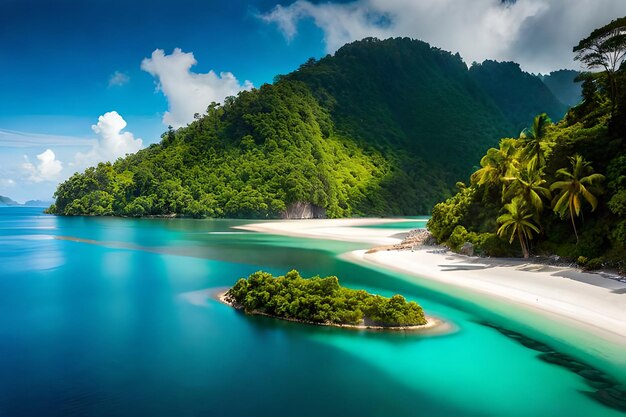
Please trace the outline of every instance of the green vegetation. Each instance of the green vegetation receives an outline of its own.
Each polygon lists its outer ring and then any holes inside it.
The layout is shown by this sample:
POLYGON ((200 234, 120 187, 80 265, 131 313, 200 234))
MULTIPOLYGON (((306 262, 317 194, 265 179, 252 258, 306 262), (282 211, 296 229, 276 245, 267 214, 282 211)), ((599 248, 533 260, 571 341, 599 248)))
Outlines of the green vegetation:
POLYGON ((523 131, 519 138, 502 139, 498 148, 489 149, 479 162, 481 166, 470 178, 469 186, 461 185, 456 195, 435 206, 428 227, 438 240, 456 249, 466 242, 474 243, 476 252, 492 256, 509 256, 521 253, 527 258, 531 252, 542 255, 555 254, 578 262, 587 268, 614 267, 626 274, 626 66, 624 62, 626 18, 621 18, 596 31, 574 49, 580 59, 591 67, 602 66, 606 70, 598 73, 587 73, 583 78, 583 102, 570 110, 562 121, 553 125, 545 113, 535 117, 531 128, 523 131))
POLYGON ((381 41, 370 38, 346 45, 331 56, 310 60, 293 73, 277 77, 274 83, 226 99, 222 105, 213 104, 186 127, 163 133, 161 142, 111 164, 102 164, 74 175, 59 186, 49 212, 64 215, 178 215, 194 217, 234 217, 257 218, 280 217, 295 203, 308 203, 329 217, 369 215, 405 215, 427 213, 436 202, 452 194, 457 180, 472 173, 471 161, 477 160, 503 134, 518 132, 520 123, 540 111, 547 111, 556 121, 566 111, 537 77, 524 73, 515 64, 490 62, 468 69, 459 56, 434 48, 423 42, 402 38, 381 41))
POLYGON ((421 307, 414 302, 408 302, 400 294, 387 298, 370 294, 363 290, 353 290, 340 286, 337 276, 330 276, 325 278, 315 277, 307 279, 302 278, 297 271, 292 270, 284 276, 274 277, 270 274, 260 271, 250 275, 247 279, 242 278, 225 295, 236 307, 244 309, 248 313, 261 313, 276 317, 325 324, 340 324, 359 325, 363 324, 388 327, 422 325, 427 323, 421 307))
POLYGON ((513 62, 497 62, 488 60, 480 64, 473 63, 469 71, 472 77, 488 94, 505 116, 515 130, 511 131, 500 130, 500 135, 518 132, 523 129, 530 119, 539 112, 545 112, 555 120, 560 120, 567 110, 567 106, 557 99, 539 77, 523 72, 518 64, 513 62))
POLYGON ((581 72, 572 70, 557 70, 545 75, 540 75, 541 80, 542 80, 554 95, 560 101, 570 107, 578 105, 582 101, 580 80, 577 80, 581 72))
POLYGON ((613 111, 617 100, 618 90, 616 73, 620 68, 626 53, 626 15, 625 17, 617 19, 602 27, 595 30, 586 38, 582 40, 572 49, 576 54, 576 59, 587 65, 589 69, 598 68, 604 68, 603 74, 607 80, 609 95, 613 111))

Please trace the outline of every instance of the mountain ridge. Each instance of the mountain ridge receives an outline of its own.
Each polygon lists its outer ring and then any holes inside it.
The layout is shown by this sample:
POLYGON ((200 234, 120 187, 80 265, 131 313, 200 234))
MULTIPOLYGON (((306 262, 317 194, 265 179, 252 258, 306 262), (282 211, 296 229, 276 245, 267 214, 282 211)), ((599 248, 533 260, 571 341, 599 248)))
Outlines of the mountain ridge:
MULTIPOLYGON (((456 180, 469 174, 476 159, 503 136, 519 134, 521 119, 548 110, 554 118, 560 118, 566 111, 539 78, 520 71, 502 71, 506 76, 494 81, 520 92, 516 99, 526 104, 521 110, 494 99, 497 90, 489 89, 463 62, 460 56, 409 38, 378 39, 367 38, 343 46, 332 56, 309 60, 291 74, 277 76, 274 83, 227 98, 222 105, 210 105, 206 113, 185 127, 163 133, 161 142, 113 163, 90 168, 59 185, 50 213, 70 215, 181 215, 199 217, 280 217, 296 204, 308 204, 315 209, 305 211, 331 217, 363 215, 406 215, 427 213, 436 201, 453 193, 456 180)), ((489 68, 511 65, 494 63, 489 68)))
POLYGON ((20 205, 19 203, 6 196, 4 196, 0 195, 0 206, 16 206, 20 205))

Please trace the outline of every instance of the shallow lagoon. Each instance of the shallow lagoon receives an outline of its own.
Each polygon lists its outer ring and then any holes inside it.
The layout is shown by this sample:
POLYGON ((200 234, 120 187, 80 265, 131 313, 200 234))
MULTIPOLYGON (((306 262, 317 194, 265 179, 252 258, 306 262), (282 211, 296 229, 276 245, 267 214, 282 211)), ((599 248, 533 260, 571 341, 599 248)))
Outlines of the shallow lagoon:
MULTIPOLYGON (((560 350, 568 350, 567 340, 552 340, 550 332, 538 333, 530 316, 494 314, 485 305, 424 287, 407 278, 364 268, 341 260, 336 255, 363 247, 357 244, 293 238, 238 232, 229 227, 246 221, 88 218, 60 218, 43 215, 35 208, 1 208, 0 219, 0 415, 93 416, 194 416, 201 415, 266 416, 379 416, 383 415, 440 416, 625 416, 588 396, 593 390, 580 375, 538 359, 539 352, 483 323, 487 322, 524 333, 560 350), (304 276, 337 274, 343 285, 388 295, 399 292, 421 303, 427 312, 451 321, 459 328, 454 334, 432 337, 407 334, 374 333, 296 324, 262 317, 248 317, 208 297, 208 292, 232 285, 238 278, 260 269, 279 274, 296 267, 304 276)), ((599 352, 570 349, 577 359, 590 363, 622 381, 626 380, 624 368, 599 352)))

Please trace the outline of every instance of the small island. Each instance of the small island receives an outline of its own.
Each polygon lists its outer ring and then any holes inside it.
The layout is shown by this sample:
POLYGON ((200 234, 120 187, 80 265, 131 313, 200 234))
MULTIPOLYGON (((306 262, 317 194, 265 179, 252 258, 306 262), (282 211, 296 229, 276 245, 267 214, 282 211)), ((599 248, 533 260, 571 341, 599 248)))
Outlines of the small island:
POLYGON ((220 296, 220 300, 233 307, 244 311, 248 314, 264 315, 286 320, 312 324, 380 330, 405 330, 430 329, 442 323, 440 320, 426 317, 421 306, 412 301, 407 301, 402 295, 395 295, 389 298, 371 294, 363 290, 355 290, 340 286, 337 276, 322 278, 318 276, 306 279, 301 277, 298 271, 292 270, 283 276, 275 277, 268 273, 260 271, 253 273, 247 278, 242 278, 229 290, 220 296))

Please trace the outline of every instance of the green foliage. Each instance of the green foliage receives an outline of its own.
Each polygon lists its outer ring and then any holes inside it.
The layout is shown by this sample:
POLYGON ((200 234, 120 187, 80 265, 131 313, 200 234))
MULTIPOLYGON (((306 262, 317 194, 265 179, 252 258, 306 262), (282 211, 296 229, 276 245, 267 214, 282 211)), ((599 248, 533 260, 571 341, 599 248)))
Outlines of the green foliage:
POLYGON ((607 171, 607 184, 610 195, 608 206, 612 212, 622 218, 626 218, 626 154, 613 159, 609 165, 607 171))
POLYGON ((626 219, 617 224, 613 231, 612 230, 611 238, 614 242, 616 246, 620 247, 622 249, 626 249, 626 219))
POLYGON ((609 201, 608 205, 611 211, 615 214, 621 217, 626 217, 626 189, 622 189, 615 193, 609 201))
MULTIPOLYGON (((489 60, 471 66, 470 73, 473 78, 489 95, 512 125, 518 134, 531 119, 541 112, 545 112, 554 120, 560 120, 567 111, 567 107, 556 98, 540 78, 523 72, 518 64, 513 62, 497 62, 489 60), (516 80, 513 83, 507 80, 516 80)), ((500 136, 511 134, 501 130, 500 136)))
POLYGON ((448 241, 449 246, 454 250, 460 249, 462 245, 468 241, 468 233, 464 226, 458 224, 454 229, 449 238, 448 241))
MULTIPOLYGON (((55 194, 55 213, 68 215, 83 214, 111 214, 135 216, 176 214, 194 217, 240 217, 249 218, 278 217, 291 203, 306 202, 325 208, 329 218, 361 214, 369 195, 380 189, 392 170, 391 165, 375 151, 365 152, 353 143, 329 132, 330 117, 316 102, 302 83, 284 81, 275 86, 265 85, 261 89, 243 93, 222 107, 211 107, 207 115, 196 120, 187 127, 165 134, 162 144, 153 146, 112 164, 102 164, 75 175, 59 186, 55 194), (97 210, 85 204, 86 195, 97 190, 113 196, 112 206, 97 210)), ((378 200, 372 215, 400 211, 391 199, 378 200)))
POLYGON ((530 162, 534 160, 534 166, 543 166, 545 163, 545 153, 543 147, 543 141, 549 128, 552 126, 552 122, 546 113, 543 113, 534 117, 532 126, 528 129, 524 129, 520 135, 522 150, 521 155, 524 162, 530 162))
POLYGON ((498 217, 497 221, 500 225, 497 232, 498 236, 502 237, 507 236, 510 244, 517 238, 518 239, 525 259, 529 257, 529 241, 533 239, 534 234, 540 234, 539 226, 534 222, 535 213, 528 206, 522 196, 517 196, 509 203, 504 206, 506 212, 498 217))
MULTIPOLYGON (((604 266, 626 271, 626 112, 618 99, 616 108, 610 95, 616 91, 622 95, 626 104, 626 74, 623 67, 610 74, 608 70, 598 73, 583 73, 578 78, 583 84, 583 102, 569 111, 561 122, 551 126, 546 114, 536 116, 531 127, 524 131, 519 139, 503 139, 500 149, 490 148, 481 160, 481 166, 472 176, 470 186, 444 202, 436 205, 428 225, 436 239, 453 247, 458 246, 461 237, 474 244, 477 253, 507 255, 515 248, 494 237, 494 233, 506 238, 512 244, 517 240, 526 257, 532 250, 545 255, 555 254, 578 262, 588 268, 604 266), (550 190, 554 193, 551 210, 541 210, 550 199, 550 190), (613 77, 613 90, 610 86, 608 77, 613 77), (500 224, 487 221, 489 216, 500 224), (535 243, 531 248, 530 237, 535 243), (452 239, 453 231, 458 231, 452 239)), ((624 20, 618 19, 582 41, 577 49, 582 51, 587 43, 615 34, 609 33, 616 27, 622 27, 624 20)))
POLYGON ((575 60, 579 60, 590 68, 603 68, 610 77, 619 69, 626 56, 626 16, 614 20, 602 27, 594 30, 588 37, 580 41, 578 45, 572 49, 576 54, 575 60))
POLYGON ((496 233, 484 233, 468 232, 467 236, 467 240, 474 245, 475 253, 483 256, 496 257, 502 257, 513 256, 516 252, 509 244, 506 240, 501 239, 496 233))
POLYGON ((554 71, 547 75, 540 76, 542 80, 559 101, 569 106, 576 106, 582 101, 580 80, 578 79, 580 72, 573 70, 563 70, 554 71))
POLYGON ((514 139, 501 139, 498 149, 494 148, 488 149, 486 154, 481 158, 480 162, 481 168, 471 175, 471 184, 484 185, 490 187, 497 186, 502 184, 505 177, 509 176, 510 171, 515 168, 516 164, 517 146, 517 141, 514 139))
POLYGON ((538 215, 543 211, 543 203, 544 199, 549 201, 551 197, 550 190, 544 186, 546 182, 542 177, 541 173, 537 168, 537 161, 539 160, 532 157, 529 162, 518 169, 514 168, 512 176, 504 177, 502 180, 508 183, 502 196, 503 201, 511 201, 516 197, 520 197, 522 201, 526 203, 534 209, 538 215))
POLYGON ((427 213, 436 201, 453 194, 457 179, 469 175, 474 161, 503 134, 518 132, 519 120, 526 120, 528 112, 536 113, 545 110, 557 120, 563 112, 538 78, 518 70, 508 71, 509 64, 489 63, 489 79, 477 81, 477 69, 469 70, 460 57, 430 46, 423 42, 402 38, 381 41, 371 38, 343 46, 335 54, 317 61, 311 59, 290 75, 277 77, 276 82, 229 98, 221 105, 213 103, 189 125, 177 130, 169 129, 161 137, 161 142, 111 164, 102 164, 73 176, 57 188, 55 205, 48 210, 57 214, 169 215, 260 218, 279 217, 294 203, 309 203, 330 217, 369 215, 406 215, 427 213), (85 196, 94 191, 102 191, 113 197, 111 205, 100 206, 85 196), (500 90, 510 96, 510 90, 515 91, 514 103, 499 101, 500 90))
POLYGON ((467 188, 461 190, 454 196, 443 202, 439 203, 433 208, 432 215, 427 224, 428 229, 438 241, 443 242, 448 240, 456 227, 462 223, 463 219, 469 208, 472 202, 472 198, 475 190, 472 188, 467 188))
POLYGON ((551 190, 560 190, 559 194, 554 197, 553 204, 554 211, 559 214, 563 219, 568 214, 572 223, 577 240, 578 242, 578 236, 575 224, 575 217, 581 216, 583 200, 588 202, 594 211, 599 203, 594 193, 602 192, 598 185, 605 178, 602 174, 592 173, 591 165, 580 154, 569 158, 571 163, 571 170, 563 168, 557 170, 556 175, 562 177, 563 180, 554 182, 550 187, 551 190))
POLYGON ((315 277, 307 279, 302 278, 297 271, 292 270, 284 276, 274 277, 270 274, 261 271, 251 274, 247 279, 241 278, 227 294, 248 313, 260 312, 278 317, 318 323, 347 324, 356 325, 364 322, 384 326, 405 326, 426 324, 426 319, 420 306, 414 302, 408 302, 400 294, 387 298, 370 294, 362 290, 353 290, 340 286, 337 276, 330 276, 325 278, 315 277))

